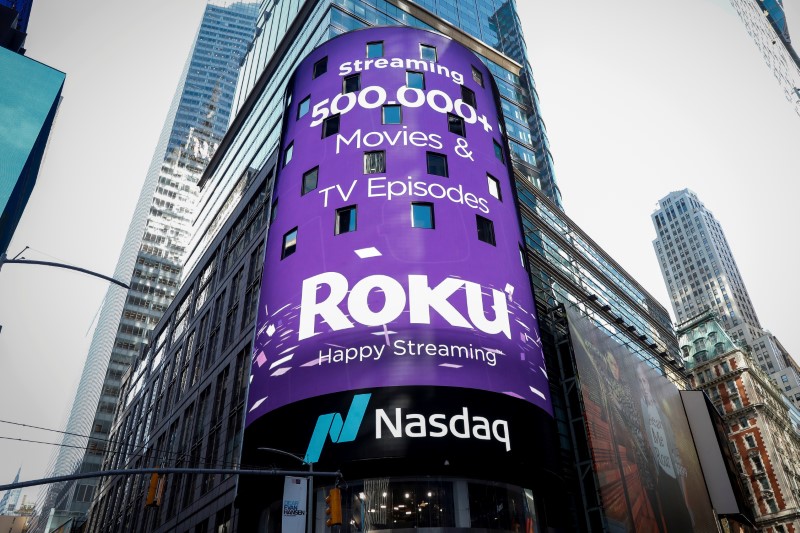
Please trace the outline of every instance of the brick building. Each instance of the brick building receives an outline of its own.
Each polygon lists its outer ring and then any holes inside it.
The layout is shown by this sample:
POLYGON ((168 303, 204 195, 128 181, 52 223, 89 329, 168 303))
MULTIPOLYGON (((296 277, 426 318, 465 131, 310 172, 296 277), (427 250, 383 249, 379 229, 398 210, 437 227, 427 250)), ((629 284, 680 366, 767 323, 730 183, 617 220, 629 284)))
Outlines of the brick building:
POLYGON ((756 524, 766 533, 800 533, 800 429, 798 413, 771 378, 755 363, 750 354, 734 344, 713 314, 707 313, 679 325, 678 335, 683 357, 692 386, 705 392, 716 406, 726 423, 730 443, 756 524))

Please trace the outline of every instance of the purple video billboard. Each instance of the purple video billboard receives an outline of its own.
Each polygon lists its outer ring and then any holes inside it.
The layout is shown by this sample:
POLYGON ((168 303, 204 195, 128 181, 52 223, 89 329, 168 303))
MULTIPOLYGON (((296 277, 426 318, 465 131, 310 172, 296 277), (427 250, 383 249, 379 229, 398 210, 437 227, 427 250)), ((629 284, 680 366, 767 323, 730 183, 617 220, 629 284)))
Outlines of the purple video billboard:
POLYGON ((522 399, 552 414, 548 385, 529 279, 523 263, 523 242, 492 76, 476 55, 458 43, 435 33, 407 28, 370 28, 338 36, 311 52, 295 72, 287 99, 254 344, 247 422, 248 426, 262 415, 294 402, 330 393, 369 388, 405 386, 435 386, 480 389, 522 399))

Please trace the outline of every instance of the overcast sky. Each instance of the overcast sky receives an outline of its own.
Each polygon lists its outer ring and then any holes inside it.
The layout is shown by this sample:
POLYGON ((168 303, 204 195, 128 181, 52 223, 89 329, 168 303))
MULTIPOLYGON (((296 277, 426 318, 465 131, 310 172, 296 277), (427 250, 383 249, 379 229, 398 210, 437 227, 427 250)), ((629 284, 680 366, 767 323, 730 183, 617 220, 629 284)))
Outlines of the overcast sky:
MULTIPOLYGON (((795 233, 800 217, 795 207, 800 169, 800 123, 727 0, 671 0, 665 3, 622 0, 556 2, 518 0, 566 213, 669 309, 669 304, 651 243, 655 235, 649 218, 658 200, 674 189, 692 188, 722 224, 763 326, 775 333, 793 354, 800 354, 800 335, 794 321, 800 286, 796 280, 798 256, 795 233)), ((26 259, 60 260, 111 275, 163 121, 204 8, 203 1, 35 0, 29 30, 26 55, 68 73, 62 102, 37 185, 9 250, 11 257, 27 245, 26 259)), ((0 272, 0 373, 0 420, 61 429, 72 401, 106 284, 92 277, 43 267, 8 265, 0 272)), ((0 439, 0 483, 10 482, 21 464, 23 480, 44 476, 53 446, 0 439)), ((0 422, 0 436, 58 442, 61 436, 0 422)), ((787 0, 790 28, 797 19, 798 0, 787 0)))

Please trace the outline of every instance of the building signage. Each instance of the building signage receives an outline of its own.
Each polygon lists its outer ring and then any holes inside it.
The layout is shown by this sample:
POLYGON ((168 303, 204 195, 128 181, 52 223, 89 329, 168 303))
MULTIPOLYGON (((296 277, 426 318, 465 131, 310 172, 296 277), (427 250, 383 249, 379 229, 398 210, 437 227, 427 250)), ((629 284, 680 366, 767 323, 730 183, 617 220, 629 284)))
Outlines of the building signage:
MULTIPOLYGON (((490 420, 484 416, 470 415, 470 410, 466 406, 453 413, 434 412, 428 413, 418 413, 405 407, 373 407, 369 414, 374 422, 374 429, 371 434, 362 437, 378 440, 385 439, 422 438, 442 438, 451 436, 461 439, 493 440, 501 444, 507 452, 511 451, 508 420, 490 420)), ((367 410, 371 394, 359 394, 354 397, 344 420, 338 412, 319 416, 314 428, 304 460, 308 463, 318 463, 324 444, 329 438, 332 443, 353 442, 356 438, 367 410)))
MULTIPOLYGON (((492 76, 477 56, 457 43, 432 32, 396 27, 367 29, 342 35, 318 47, 300 64, 292 80, 283 127, 280 162, 274 192, 252 366, 247 425, 288 404, 328 394, 385 387, 432 386, 479 389, 523 400, 551 414, 549 390, 530 283, 523 262, 523 242, 492 76)), ((505 417, 478 415, 464 405, 453 412, 420 413, 400 408, 372 412, 380 440, 453 437, 491 441, 504 453, 512 446, 505 417)), ((356 412, 327 415, 308 452, 320 451, 325 442, 348 442, 356 412)))
POLYGON ((289 476, 285 476, 284 481, 282 520, 282 532, 287 533, 305 533, 306 529, 306 517, 308 493, 308 479, 299 477, 289 476))
MULTIPOLYGON (((272 467, 296 468, 298 461, 259 451, 260 446, 296 452, 317 471, 344 471, 349 479, 374 476, 406 476, 414 474, 480 477, 521 484, 537 479, 544 480, 548 474, 546 465, 556 464, 558 452, 548 428, 552 421, 550 415, 539 407, 511 396, 472 389, 435 386, 401 386, 345 391, 317 396, 288 404, 261 417, 246 429, 242 464, 263 464, 266 458, 272 467)), ((259 482, 254 478, 250 490, 255 490, 259 482)))

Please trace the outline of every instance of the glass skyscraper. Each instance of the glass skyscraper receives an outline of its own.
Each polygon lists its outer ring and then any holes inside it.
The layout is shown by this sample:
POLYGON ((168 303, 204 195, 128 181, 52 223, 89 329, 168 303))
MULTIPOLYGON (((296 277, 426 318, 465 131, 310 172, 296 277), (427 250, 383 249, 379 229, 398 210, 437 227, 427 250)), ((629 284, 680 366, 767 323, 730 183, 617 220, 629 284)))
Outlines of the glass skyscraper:
POLYGON ((222 157, 213 160, 207 176, 209 183, 203 192, 202 208, 195 226, 187 267, 191 269, 214 237, 219 226, 219 212, 225 202, 230 202, 237 194, 239 178, 249 170, 261 168, 276 147, 279 139, 283 97, 288 76, 299 60, 320 43, 343 32, 374 25, 404 25, 437 31, 448 31, 480 40, 481 48, 477 51, 493 73, 503 98, 502 102, 514 167, 560 208, 561 196, 555 179, 549 145, 530 68, 525 55, 525 45, 514 1, 491 0, 457 3, 427 1, 417 4, 379 0, 360 1, 346 0, 311 2, 289 0, 281 2, 262 1, 258 22, 257 35, 243 65, 235 104, 238 114, 232 125, 232 133, 223 142, 222 157))
POLYGON ((762 55, 765 62, 779 83, 786 99, 793 107, 796 113, 800 116, 800 59, 791 42, 788 26, 782 0, 730 0, 745 26, 748 33, 754 41, 762 55))
MULTIPOLYGON (((118 398, 120 379, 132 360, 149 340, 148 335, 172 300, 179 285, 193 215, 197 200, 197 181, 217 148, 228 126, 240 63, 253 36, 258 4, 242 2, 207 5, 190 55, 181 78, 148 172, 114 274, 116 279, 129 281, 131 289, 126 293, 118 287, 109 287, 89 350, 61 447, 53 461, 51 475, 99 471, 118 398)), ((73 519, 71 528, 82 521, 91 501, 96 480, 52 486, 41 503, 44 512, 34 530, 44 531, 50 509, 54 512, 49 529, 73 519)))
MULTIPOLYGON (((255 38, 241 66, 230 127, 200 180, 201 191, 178 295, 152 333, 152 342, 137 356, 122 381, 120 407, 114 419, 103 469, 145 466, 222 467, 239 466, 246 394, 264 254, 264 237, 270 215, 276 208, 270 197, 287 97, 288 78, 303 58, 322 43, 345 32, 370 26, 403 25, 440 32, 475 51, 493 75, 498 87, 519 198, 526 245, 546 353, 554 354, 559 339, 547 311, 561 304, 578 306, 603 332, 679 384, 685 380, 679 365, 677 344, 667 311, 563 212, 546 135, 514 0, 473 0, 458 3, 447 0, 261 0, 255 38)), ((236 477, 217 475, 167 475, 159 507, 141 510, 149 478, 107 479, 101 483, 92 505, 89 532, 115 531, 125 527, 130 531, 237 530, 237 512, 234 506, 236 477)), ((570 453, 569 417, 560 396, 560 385, 552 383, 554 409, 565 454, 570 453)), ((573 530, 569 513, 561 513, 565 530, 573 530)))

